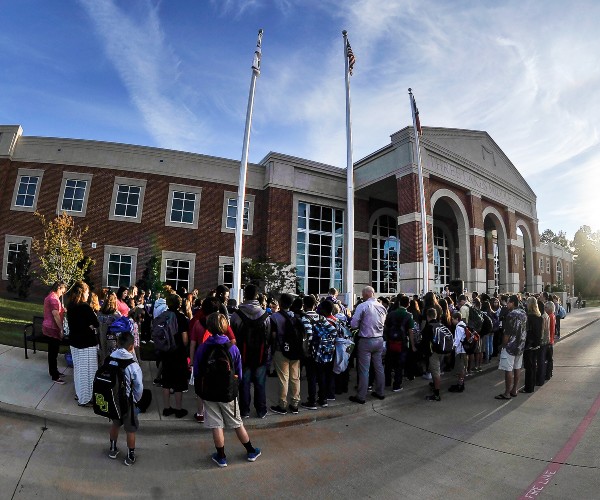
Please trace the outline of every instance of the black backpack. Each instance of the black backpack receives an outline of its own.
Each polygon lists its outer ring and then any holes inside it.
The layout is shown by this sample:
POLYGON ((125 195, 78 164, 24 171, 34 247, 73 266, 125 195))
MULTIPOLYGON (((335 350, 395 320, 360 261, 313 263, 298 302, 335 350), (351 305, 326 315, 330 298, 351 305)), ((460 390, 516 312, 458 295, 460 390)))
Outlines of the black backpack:
POLYGON ((433 332, 432 343, 432 352, 438 354, 450 354, 453 350, 453 346, 454 338, 452 333, 449 328, 444 325, 440 323, 430 323, 433 332))
POLYGON ((472 306, 468 306, 469 311, 468 318, 466 322, 468 328, 473 331, 479 333, 482 331, 484 320, 485 314, 481 310, 476 308, 472 306))
POLYGON ((403 346, 408 346, 408 326, 409 322, 412 317, 411 312, 404 315, 403 319, 400 319, 400 310, 397 310, 389 313, 389 324, 386 330, 386 341, 398 342, 402 342, 403 346))
POLYGON ((281 314, 285 319, 285 325, 284 330, 281 335, 278 335, 281 353, 288 359, 293 360, 300 360, 303 356, 303 339, 306 332, 299 316, 295 315, 292 319, 284 310, 281 314))
POLYGON ((252 369, 258 368, 267 362, 268 349, 267 348, 267 324, 270 315, 266 312, 257 319, 249 319, 242 311, 240 307, 236 312, 240 317, 242 324, 235 333, 237 346, 240 351, 243 366, 252 369))
POLYGON ((232 401, 238 397, 238 379, 235 373, 235 368, 233 358, 229 350, 232 345, 231 341, 221 344, 205 344, 205 350, 198 368, 198 375, 194 381, 194 388, 197 395, 206 401, 227 403, 232 401))
MULTIPOLYGON (((130 392, 130 397, 126 397, 125 376, 124 371, 126 367, 133 363, 134 359, 116 359, 111 357, 107 357, 103 364, 96 372, 93 383, 93 409, 95 414, 106 417, 112 420, 121 420, 123 414, 127 412, 129 405, 133 406, 133 391, 130 392)), ((133 419, 133 410, 131 413, 133 419)))

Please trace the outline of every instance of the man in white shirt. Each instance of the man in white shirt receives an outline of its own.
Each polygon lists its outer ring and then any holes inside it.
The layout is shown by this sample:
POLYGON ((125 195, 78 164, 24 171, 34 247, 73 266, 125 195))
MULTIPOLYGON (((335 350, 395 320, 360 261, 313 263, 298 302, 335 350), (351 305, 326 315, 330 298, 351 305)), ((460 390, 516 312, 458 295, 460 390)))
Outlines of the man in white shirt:
POLYGON ((358 388, 357 395, 349 398, 353 402, 364 404, 368 388, 370 362, 373 361, 375 376, 375 390, 370 394, 380 400, 385 399, 384 392, 384 372, 382 360, 383 346, 383 329, 387 311, 384 306, 379 303, 374 296, 375 292, 372 287, 368 286, 362 289, 363 302, 356 307, 351 322, 351 327, 359 329, 357 350, 358 368, 358 388))

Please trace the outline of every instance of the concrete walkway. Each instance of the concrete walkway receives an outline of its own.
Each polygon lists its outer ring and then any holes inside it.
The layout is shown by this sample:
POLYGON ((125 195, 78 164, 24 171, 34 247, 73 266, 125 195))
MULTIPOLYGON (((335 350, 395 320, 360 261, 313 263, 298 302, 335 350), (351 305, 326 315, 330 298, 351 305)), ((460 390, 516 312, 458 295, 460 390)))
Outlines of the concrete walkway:
MULTIPOLYGON (((106 425, 106 419, 95 415, 92 409, 78 406, 74 396, 72 369, 66 367, 64 356, 59 355, 59 370, 65 373, 67 384, 61 386, 52 383, 48 375, 46 352, 38 351, 35 355, 31 350, 28 361, 24 356, 24 349, 15 347, 0 345, 0 411, 20 415, 27 415, 51 421, 81 425, 106 425)), ((189 415, 182 419, 162 416, 162 389, 152 384, 156 369, 154 362, 141 362, 145 386, 153 391, 153 402, 147 412, 140 415, 141 430, 186 431, 203 426, 192 419, 196 409, 196 401, 192 386, 184 396, 183 407, 189 411, 189 415)), ((350 393, 339 396, 336 401, 329 402, 329 407, 312 411, 301 408, 298 415, 278 415, 270 413, 265 419, 256 419, 253 408, 251 418, 244 421, 247 428, 277 427, 303 424, 322 419, 332 418, 361 411, 368 405, 357 405, 348 401, 348 396, 354 393, 353 387, 356 383, 356 370, 351 370, 350 393)), ((561 340, 600 319, 600 308, 574 309, 561 324, 561 340)), ((400 393, 386 392, 386 398, 402 398, 405 393, 419 391, 426 395, 428 381, 418 378, 413 381, 404 381, 405 390, 400 393)), ((278 383, 276 378, 267 378, 267 406, 277 404, 278 383)), ((484 374, 497 369, 497 357, 484 369, 484 374)), ((455 380, 449 375, 445 375, 442 382, 444 386, 455 380)), ((306 400, 306 382, 302 380, 302 400, 306 400)))

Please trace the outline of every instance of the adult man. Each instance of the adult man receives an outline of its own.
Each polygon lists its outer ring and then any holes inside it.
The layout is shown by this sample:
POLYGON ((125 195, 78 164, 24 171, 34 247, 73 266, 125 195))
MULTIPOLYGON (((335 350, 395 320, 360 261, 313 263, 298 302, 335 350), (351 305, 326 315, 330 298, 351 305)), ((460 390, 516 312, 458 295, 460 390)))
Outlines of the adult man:
POLYGON ((358 394, 349 398, 352 402, 364 404, 368 388, 370 364, 373 360, 376 381, 375 389, 371 395, 379 399, 384 399, 384 373, 382 360, 383 344, 383 330, 386 314, 386 308, 378 302, 374 296, 375 292, 372 287, 368 286, 362 289, 363 302, 357 306, 351 321, 351 327, 359 329, 357 353, 358 365, 358 394))
POLYGON ((522 366, 524 348, 526 339, 527 317, 526 312, 519 308, 519 298, 515 295, 511 295, 507 303, 508 313, 503 323, 504 328, 504 332, 499 364, 499 369, 505 372, 505 392, 494 397, 497 399, 508 400, 517 396, 517 390, 519 382, 520 370, 522 366))
POLYGON ((250 413, 250 404, 251 400, 250 391, 251 384, 254 384, 254 405, 258 418, 265 418, 267 413, 265 385, 266 381, 268 345, 267 341, 270 337, 270 323, 268 314, 260 306, 258 300, 258 289, 254 284, 249 284, 244 289, 244 301, 231 316, 231 327, 236 337, 236 344, 242 354, 242 379, 240 385, 239 407, 242 418, 248 418, 250 413))

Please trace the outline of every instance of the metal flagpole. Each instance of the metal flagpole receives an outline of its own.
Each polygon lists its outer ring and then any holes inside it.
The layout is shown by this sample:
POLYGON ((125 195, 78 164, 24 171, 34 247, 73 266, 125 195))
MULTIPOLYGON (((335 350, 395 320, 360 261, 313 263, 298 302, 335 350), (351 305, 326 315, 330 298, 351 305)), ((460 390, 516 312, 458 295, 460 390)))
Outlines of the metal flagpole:
POLYGON ((427 293, 429 289, 428 247, 426 217, 426 210, 424 189, 422 165, 419 138, 420 128, 417 124, 418 120, 416 104, 411 88, 408 89, 411 107, 416 146, 418 169, 418 173, 420 201, 422 244, 422 254, 423 294, 427 293))
MULTIPOLYGON (((347 295, 347 302, 350 307, 353 307, 354 301, 354 188, 353 167, 352 144, 351 119, 350 84, 349 78, 352 69, 350 64, 349 49, 349 45, 346 30, 342 31, 344 47, 345 73, 346 103, 346 126, 347 148, 347 212, 346 229, 347 241, 345 271, 345 292, 347 295)), ((354 63, 354 57, 352 53, 352 66, 354 63)))
POLYGON ((260 74, 261 48, 263 31, 261 28, 258 33, 258 38, 253 60, 251 81, 248 102, 240 171, 237 202, 236 222, 234 252, 233 275, 233 288, 231 297, 241 303, 241 275, 242 253, 242 243, 245 201, 245 192, 247 168, 247 160, 249 147, 250 135, 256 80, 260 74))

